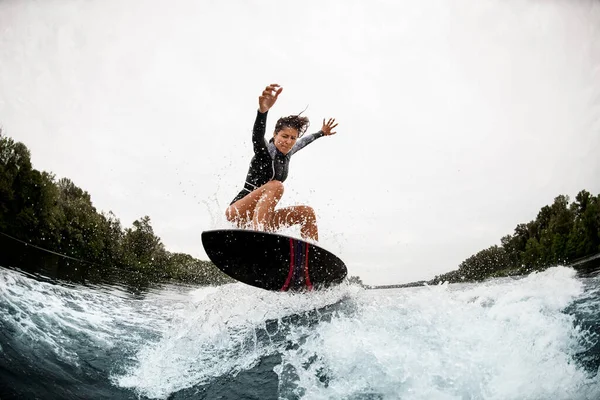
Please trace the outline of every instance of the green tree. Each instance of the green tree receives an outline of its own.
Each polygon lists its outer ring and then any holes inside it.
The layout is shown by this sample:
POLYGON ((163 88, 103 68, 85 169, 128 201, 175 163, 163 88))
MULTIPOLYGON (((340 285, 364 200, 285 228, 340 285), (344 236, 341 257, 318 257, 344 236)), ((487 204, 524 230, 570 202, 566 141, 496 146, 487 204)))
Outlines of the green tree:
POLYGON ((484 279, 491 276, 501 276, 505 274, 522 273, 534 270, 540 270, 552 265, 566 264, 576 259, 592 255, 600 251, 600 195, 594 197, 589 192, 582 190, 577 195, 574 202, 569 205, 569 197, 564 195, 557 196, 552 205, 542 207, 538 213, 535 220, 517 225, 512 235, 507 235, 501 238, 501 246, 493 246, 474 255, 462 262, 457 270, 435 277, 430 283, 437 283, 445 280, 453 282, 484 279))
MULTIPOLYGON (((233 281, 209 262, 198 260, 183 254, 172 255, 166 251, 160 239, 154 233, 148 216, 134 222, 133 227, 123 230, 119 220, 112 212, 99 214, 92 203, 90 194, 77 186, 69 178, 56 179, 52 173, 38 171, 32 168, 30 152, 25 145, 3 135, 0 129, 0 231, 46 249, 86 261, 83 265, 77 264, 79 268, 87 269, 99 275, 116 266, 124 271, 123 279, 134 284, 160 281, 166 279, 184 279, 192 283, 210 284, 223 283, 233 281)), ((77 276, 90 276, 85 273, 77 273, 77 276)))
POLYGON ((192 283, 206 285, 215 285, 236 282, 217 268, 213 263, 196 259, 187 254, 181 253, 169 253, 166 270, 169 278, 182 282, 192 283))
POLYGON ((571 259, 575 259, 591 255, 600 250, 600 195, 594 197, 588 192, 583 190, 578 193, 575 201, 571 205, 571 210, 574 215, 574 225, 569 235, 567 242, 567 252, 571 259))
POLYGON ((466 280, 481 280, 500 270, 506 269, 509 264, 509 258, 504 248, 494 245, 487 249, 485 249, 470 257, 459 265, 459 275, 464 276, 466 280))
POLYGON ((103 227, 107 222, 93 207, 89 193, 78 187, 68 178, 61 178, 57 183, 58 192, 56 217, 60 220, 61 227, 59 245, 60 250, 71 256, 97 262, 100 258, 106 246, 106 239, 103 235, 103 227))
POLYGON ((362 287, 366 287, 365 286, 362 280, 359 276, 351 276, 348 278, 348 282, 351 284, 358 285, 362 287))
POLYGON ((161 276, 164 271, 159 270, 166 265, 167 255, 164 246, 161 241, 154 233, 149 216, 146 216, 133 222, 133 228, 126 228, 123 240, 123 248, 126 264, 134 266, 139 270, 146 270, 155 269, 161 276))
POLYGON ((4 136, 0 133, 0 227, 14 235, 18 235, 24 238, 25 232, 30 231, 36 224, 35 212, 31 208, 26 206, 29 202, 30 190, 29 186, 32 179, 32 169, 29 150, 21 143, 4 136))

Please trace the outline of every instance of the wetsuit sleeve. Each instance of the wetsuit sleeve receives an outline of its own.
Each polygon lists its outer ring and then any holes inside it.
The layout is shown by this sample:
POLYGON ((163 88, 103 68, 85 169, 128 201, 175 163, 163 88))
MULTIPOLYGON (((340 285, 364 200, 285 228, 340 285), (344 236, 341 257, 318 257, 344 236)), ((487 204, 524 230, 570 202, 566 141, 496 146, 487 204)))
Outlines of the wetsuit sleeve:
POLYGON ((307 135, 304 136, 299 139, 298 140, 294 146, 291 151, 291 155, 297 152, 320 137, 324 136, 324 132, 320 131, 319 132, 307 135))
POLYGON ((254 125, 252 134, 252 138, 254 153, 257 154, 266 152, 267 150, 265 139, 266 124, 267 116, 268 111, 264 113, 257 111, 257 116, 254 125))

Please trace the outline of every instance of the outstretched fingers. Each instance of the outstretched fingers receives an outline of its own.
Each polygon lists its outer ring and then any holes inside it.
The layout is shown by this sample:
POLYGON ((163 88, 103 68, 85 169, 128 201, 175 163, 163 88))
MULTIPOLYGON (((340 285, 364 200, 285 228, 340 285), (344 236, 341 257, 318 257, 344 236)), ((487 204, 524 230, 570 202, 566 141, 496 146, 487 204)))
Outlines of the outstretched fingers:
POLYGON ((262 93, 259 97, 259 109, 261 112, 265 112, 269 110, 273 106, 283 89, 280 85, 276 84, 270 84, 264 89, 262 93))
POLYGON ((262 94, 263 96, 276 99, 282 91, 283 89, 280 85, 276 84, 269 84, 265 89, 262 94))
POLYGON ((327 123, 325 119, 323 119, 323 132, 327 135, 332 135, 336 133, 336 132, 332 130, 338 126, 339 125, 335 122, 335 118, 330 118, 327 121, 327 123))

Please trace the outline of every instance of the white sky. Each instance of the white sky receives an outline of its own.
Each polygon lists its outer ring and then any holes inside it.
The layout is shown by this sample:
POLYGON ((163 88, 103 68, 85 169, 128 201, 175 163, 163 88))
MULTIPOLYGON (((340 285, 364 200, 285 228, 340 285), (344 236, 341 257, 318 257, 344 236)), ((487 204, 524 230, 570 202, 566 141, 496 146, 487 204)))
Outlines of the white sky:
POLYGON ((241 188, 251 156, 250 135, 260 93, 266 84, 279 82, 285 89, 269 115, 268 134, 279 116, 305 111, 312 120, 311 132, 319 129, 324 116, 339 119, 338 135, 318 140, 293 157, 282 205, 309 203, 317 210, 322 244, 346 261, 351 275, 358 275, 368 284, 393 284, 429 278, 457 268, 460 262, 512 232, 516 224, 533 220, 540 208, 562 193, 573 197, 582 188, 600 194, 600 3, 589 1, 494 1, 490 0, 326 1, 68 0, 56 1, 3 0, 0 4, 0 122, 6 134, 30 147, 35 168, 69 178, 91 194, 95 207, 114 212, 125 226, 147 214, 167 249, 206 259, 199 236, 203 230, 225 227, 224 209, 241 188))

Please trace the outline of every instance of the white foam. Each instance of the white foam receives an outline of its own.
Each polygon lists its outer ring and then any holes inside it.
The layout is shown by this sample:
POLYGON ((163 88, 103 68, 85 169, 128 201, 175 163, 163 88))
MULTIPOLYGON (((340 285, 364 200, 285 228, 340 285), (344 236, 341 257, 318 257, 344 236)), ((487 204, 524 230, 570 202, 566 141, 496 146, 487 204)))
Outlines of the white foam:
POLYGON ((282 353, 282 363, 274 369, 279 376, 280 398, 299 396, 312 399, 350 398, 373 393, 384 398, 439 399, 483 398, 488 399, 591 399, 600 392, 597 376, 586 371, 573 360, 587 334, 574 324, 574 317, 563 312, 584 290, 571 269, 558 267, 517 280, 498 280, 476 285, 446 285, 398 290, 366 291, 346 286, 334 291, 304 295, 266 292, 239 284, 234 284, 199 294, 192 293, 190 306, 157 343, 143 347, 136 357, 136 364, 123 376, 115 378, 118 385, 135 389, 139 394, 152 398, 165 398, 179 390, 201 384, 208 384, 216 377, 234 375, 255 365, 265 354, 282 353), (320 308, 344 297, 358 308, 353 312, 337 314, 315 325, 289 324, 284 341, 267 342, 258 340, 255 333, 266 321, 320 308), (281 342, 298 344, 298 346, 281 346, 281 342))
POLYGON ((274 293, 239 284, 196 289, 172 287, 148 294, 142 299, 133 299, 118 290, 58 285, 36 281, 14 271, 0 270, 1 320, 20 332, 20 339, 35 347, 44 346, 65 362, 78 366, 81 349, 105 350, 118 346, 129 346, 134 352, 130 360, 113 360, 124 367, 113 372, 112 380, 115 385, 133 389, 140 395, 152 398, 167 398, 179 390, 211 382, 217 377, 232 376, 254 366, 266 355, 281 354, 282 363, 274 369, 279 377, 280 396, 316 399, 375 397, 413 399, 600 399, 600 382, 597 372, 586 371, 575 359, 576 354, 589 349, 597 340, 577 325, 574 316, 563 311, 579 298, 586 302, 580 307, 593 313, 598 309, 598 297, 591 297, 570 268, 558 267, 520 279, 493 280, 482 284, 444 285, 396 290, 367 290, 345 285, 331 290, 306 294, 274 293), (343 306, 327 318, 308 324, 282 318, 318 310, 335 303, 343 306), (268 321, 279 321, 274 331, 267 329, 268 321))
POLYGON ((267 321, 316 309, 332 304, 360 289, 343 285, 334 289, 310 294, 299 294, 270 292, 237 283, 210 289, 201 289, 190 293, 190 302, 178 320, 173 321, 160 340, 142 347, 136 357, 137 363, 123 376, 115 376, 114 381, 120 386, 135 389, 139 394, 152 398, 166 398, 173 392, 200 384, 208 383, 211 379, 226 375, 234 375, 253 366, 264 356, 275 352, 281 344, 257 340, 257 329, 264 328, 267 321))
POLYGON ((109 349, 117 345, 136 345, 140 338, 136 332, 140 330, 147 332, 161 332, 163 325, 168 324, 169 318, 161 308, 170 304, 164 299, 148 299, 142 302, 129 298, 124 292, 109 288, 94 288, 78 285, 57 284, 38 281, 12 270, 0 269, 0 316, 5 324, 14 328, 19 334, 19 339, 37 348, 49 349, 62 361, 78 366, 79 362, 78 352, 83 348, 109 349))
POLYGON ((586 398, 599 393, 598 376, 591 376, 573 361, 583 334, 573 323, 573 316, 561 313, 582 291, 582 284, 574 278, 574 272, 566 268, 554 268, 543 273, 533 275, 521 280, 488 283, 480 286, 443 286, 396 291, 384 291, 363 296, 359 316, 341 317, 324 324, 313 334, 299 326, 293 334, 309 338, 303 346, 286 352, 282 368, 277 371, 282 376, 283 369, 294 370, 298 382, 280 382, 282 388, 297 386, 294 393, 313 399, 348 398, 358 394, 378 393, 386 398, 421 399, 453 399, 474 398, 497 399, 571 399, 586 398), (325 387, 320 380, 325 373, 330 383, 325 387), (309 362, 315 355, 317 361, 309 362))
POLYGON ((359 315, 339 318, 323 324, 312 334, 301 326, 292 333, 296 338, 308 337, 301 348, 286 351, 283 366, 277 371, 282 379, 280 386, 283 392, 294 386, 291 392, 313 399, 350 398, 358 394, 378 393, 385 398, 421 399, 462 399, 466 398, 505 399, 587 399, 600 393, 598 376, 592 376, 573 361, 584 333, 574 324, 573 316, 561 313, 582 291, 582 284, 575 279, 573 270, 560 267, 519 280, 489 282, 483 285, 445 285, 417 289, 371 292, 362 295, 359 315), (283 370, 294 370, 296 382, 286 382, 283 370), (320 380, 324 374, 329 382, 326 388, 320 380))

